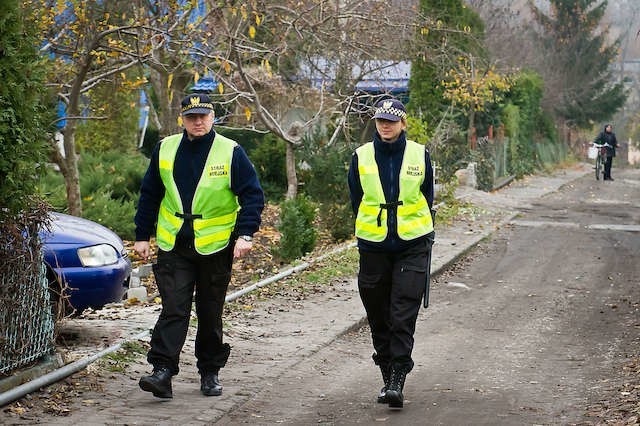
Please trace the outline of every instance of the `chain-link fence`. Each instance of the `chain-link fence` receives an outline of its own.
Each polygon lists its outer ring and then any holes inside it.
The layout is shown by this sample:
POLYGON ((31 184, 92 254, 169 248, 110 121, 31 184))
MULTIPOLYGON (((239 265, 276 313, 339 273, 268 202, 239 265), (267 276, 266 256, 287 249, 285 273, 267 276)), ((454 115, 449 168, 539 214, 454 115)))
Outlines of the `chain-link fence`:
POLYGON ((37 230, 45 223, 40 213, 33 216, 20 218, 17 222, 0 222, 0 370, 0 377, 8 374, 16 369, 27 365, 54 351, 54 323, 47 278, 37 230))
POLYGON ((560 143, 543 142, 535 143, 536 152, 538 161, 543 165, 547 166, 552 164, 557 163, 567 158, 568 154, 568 148, 566 144, 560 143))
POLYGON ((508 164, 508 154, 509 138, 503 137, 501 138, 497 138, 493 141, 494 155, 494 183, 505 177, 509 175, 508 164))

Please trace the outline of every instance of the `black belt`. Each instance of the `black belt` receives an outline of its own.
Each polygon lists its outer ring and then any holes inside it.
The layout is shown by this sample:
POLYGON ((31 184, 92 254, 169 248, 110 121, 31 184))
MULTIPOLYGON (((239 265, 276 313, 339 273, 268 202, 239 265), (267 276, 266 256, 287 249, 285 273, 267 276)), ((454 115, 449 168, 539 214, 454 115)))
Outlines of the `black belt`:
POLYGON ((192 221, 195 219, 202 219, 202 215, 201 214, 197 214, 183 213, 176 212, 173 214, 178 217, 188 221, 192 221))
POLYGON ((382 210, 391 208, 403 205, 403 201, 395 201, 397 202, 385 203, 381 203, 379 204, 380 208, 379 215, 378 213, 377 220, 377 226, 381 228, 381 218, 382 210))

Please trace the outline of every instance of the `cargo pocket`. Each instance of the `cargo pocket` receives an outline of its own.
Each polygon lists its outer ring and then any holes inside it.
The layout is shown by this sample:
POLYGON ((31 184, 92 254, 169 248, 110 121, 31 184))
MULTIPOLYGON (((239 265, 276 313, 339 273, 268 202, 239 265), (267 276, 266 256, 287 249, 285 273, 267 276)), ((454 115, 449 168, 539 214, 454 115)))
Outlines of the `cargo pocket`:
POLYGON ((363 289, 371 289, 376 288, 379 284, 381 280, 382 274, 374 274, 364 273, 360 272, 358 276, 358 286, 363 289))
POLYGON ((409 264, 407 265, 403 265, 400 270, 400 281, 404 289, 404 294, 411 298, 420 299, 424 293, 425 287, 427 269, 426 266, 421 266, 409 264))

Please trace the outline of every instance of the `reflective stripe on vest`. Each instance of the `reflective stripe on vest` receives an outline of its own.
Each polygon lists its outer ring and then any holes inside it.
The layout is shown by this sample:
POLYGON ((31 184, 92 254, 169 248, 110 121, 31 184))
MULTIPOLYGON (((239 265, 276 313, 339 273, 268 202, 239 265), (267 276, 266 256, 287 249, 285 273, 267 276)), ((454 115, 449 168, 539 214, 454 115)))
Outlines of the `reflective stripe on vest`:
POLYGON ((397 232, 399 237, 404 240, 411 240, 425 235, 433 231, 433 224, 428 204, 420 188, 426 177, 425 150, 424 146, 408 140, 406 144, 402 165, 400 170, 398 203, 388 203, 385 198, 375 157, 374 145, 371 141, 355 150, 358 157, 358 171, 363 192, 363 197, 358 209, 355 227, 355 233, 358 238, 374 242, 384 241, 388 234, 387 213, 388 208, 397 207, 397 232))
MULTIPOLYGON (((235 142, 216 133, 215 137, 194 195, 191 211, 194 235, 194 247, 199 254, 210 254, 224 249, 229 243, 231 234, 235 226, 239 206, 236 195, 231 191, 230 170, 235 142)), ((174 248, 177 235, 185 220, 182 201, 173 176, 176 155, 182 139, 182 133, 165 138, 161 144, 159 154, 159 169, 161 178, 165 187, 165 194, 160 206, 156 236, 159 248, 168 251, 174 248)))

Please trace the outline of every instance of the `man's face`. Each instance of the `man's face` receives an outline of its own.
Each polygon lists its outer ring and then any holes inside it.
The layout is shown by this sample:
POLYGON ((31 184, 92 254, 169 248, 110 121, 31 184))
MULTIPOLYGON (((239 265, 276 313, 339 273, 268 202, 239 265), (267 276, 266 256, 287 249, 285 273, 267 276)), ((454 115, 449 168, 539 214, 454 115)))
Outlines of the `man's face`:
POLYGON ((608 132, 611 132, 612 130, 612 126, 609 125, 608 127, 607 125, 605 130, 608 132))
POLYGON ((378 118, 375 120, 376 128, 382 140, 386 142, 393 142, 398 139, 401 133, 406 127, 405 120, 396 121, 392 121, 378 118))
POLYGON ((182 116, 183 124, 188 136, 191 139, 203 136, 209 133, 213 125, 214 119, 214 113, 212 112, 208 114, 187 114, 182 116))

